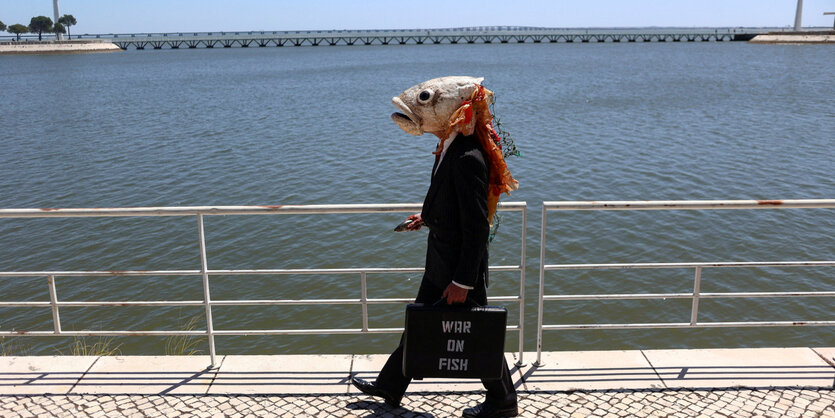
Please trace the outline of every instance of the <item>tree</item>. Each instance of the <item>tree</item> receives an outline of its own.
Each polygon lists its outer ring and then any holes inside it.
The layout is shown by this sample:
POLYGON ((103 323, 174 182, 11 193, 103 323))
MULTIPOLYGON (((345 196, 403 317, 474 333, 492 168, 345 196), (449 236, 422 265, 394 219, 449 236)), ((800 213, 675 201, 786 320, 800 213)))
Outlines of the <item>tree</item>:
POLYGON ((77 24, 77 22, 75 18, 71 15, 67 14, 65 14, 58 19, 58 22, 66 27, 68 36, 68 39, 71 39, 70 27, 77 24))
POLYGON ((56 34, 56 39, 58 38, 58 34, 61 34, 66 33, 66 29, 63 24, 59 23, 55 23, 52 28, 51 32, 55 34, 56 34))
POLYGON ((5 31, 6 31, 7 27, 1 20, 0 22, 0 32, 5 31))
POLYGON ((13 24, 7 29, 9 33, 15 34, 17 37, 17 41, 20 41, 20 34, 24 34, 29 32, 29 28, 27 26, 20 24, 13 24))
POLYGON ((29 30, 33 33, 37 32, 39 37, 39 41, 42 40, 42 33, 45 32, 49 33, 52 29, 53 23, 51 19, 45 16, 38 16, 32 18, 29 25, 29 30))

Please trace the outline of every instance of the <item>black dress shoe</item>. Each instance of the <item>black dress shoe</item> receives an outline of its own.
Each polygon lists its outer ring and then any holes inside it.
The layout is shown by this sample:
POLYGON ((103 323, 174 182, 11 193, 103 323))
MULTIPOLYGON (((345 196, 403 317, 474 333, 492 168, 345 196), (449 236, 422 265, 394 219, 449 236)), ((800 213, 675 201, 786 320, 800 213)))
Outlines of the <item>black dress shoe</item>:
POLYGON ((509 406, 499 407, 490 403, 485 402, 475 406, 463 410, 462 417, 487 418, 512 417, 518 416, 518 411, 517 404, 515 403, 509 406))
POLYGON ((401 397, 396 398, 384 390, 380 388, 374 383, 356 377, 352 377, 351 382, 353 386, 366 395, 378 397, 382 397, 387 405, 396 408, 400 406, 401 397))

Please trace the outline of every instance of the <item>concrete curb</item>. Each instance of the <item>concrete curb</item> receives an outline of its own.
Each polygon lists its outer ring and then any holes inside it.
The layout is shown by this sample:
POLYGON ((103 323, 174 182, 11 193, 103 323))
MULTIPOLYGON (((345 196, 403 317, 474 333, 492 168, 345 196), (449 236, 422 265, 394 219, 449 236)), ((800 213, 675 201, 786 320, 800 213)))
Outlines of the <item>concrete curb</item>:
MULTIPOLYGON (((249 356, 221 355, 218 368, 211 369, 208 356, 130 356, 96 357, 45 356, 0 358, 0 395, 67 394, 188 394, 195 395, 266 394, 356 394, 349 382, 351 375, 373 379, 388 355, 297 355, 249 356)), ((748 388, 835 388, 835 348, 764 348, 558 352, 543 353, 540 368, 529 364, 511 369, 518 391, 531 393, 585 391, 748 388)), ((412 382, 409 393, 477 392, 483 390, 478 380, 426 379, 412 382)), ((508 364, 515 362, 514 355, 507 354, 508 364)), ((524 358, 535 359, 535 353, 526 353, 524 358)))

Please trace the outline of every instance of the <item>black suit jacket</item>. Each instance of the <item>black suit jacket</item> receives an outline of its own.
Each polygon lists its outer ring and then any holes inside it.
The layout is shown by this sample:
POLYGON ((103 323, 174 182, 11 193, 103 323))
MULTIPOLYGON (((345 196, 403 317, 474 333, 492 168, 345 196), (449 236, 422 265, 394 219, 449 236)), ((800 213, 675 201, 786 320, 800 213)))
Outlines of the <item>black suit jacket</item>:
POLYGON ((432 178, 422 209, 422 219, 429 230, 424 279, 443 289, 453 281, 459 284, 476 287, 481 286, 486 287, 488 283, 488 249, 489 223, 487 217, 488 170, 485 155, 476 137, 459 134, 450 145, 432 178))

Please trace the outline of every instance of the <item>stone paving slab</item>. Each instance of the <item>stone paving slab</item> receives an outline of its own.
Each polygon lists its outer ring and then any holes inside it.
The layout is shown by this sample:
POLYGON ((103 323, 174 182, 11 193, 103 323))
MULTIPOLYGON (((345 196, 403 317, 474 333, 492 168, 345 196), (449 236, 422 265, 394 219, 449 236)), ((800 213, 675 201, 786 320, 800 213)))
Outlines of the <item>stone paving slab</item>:
MULTIPOLYGON (((527 365, 522 368, 522 373, 527 389, 533 391, 547 390, 552 391, 617 389, 656 389, 665 387, 663 383, 641 351, 586 351, 582 352, 554 352, 542 353, 540 366, 527 365)), ((525 353, 524 357, 535 363, 537 353, 525 353)))
POLYGON ((98 358, 94 356, 73 357, 69 358, 65 356, 40 356, 36 357, 0 357, 0 394, 7 394, 11 393, 22 394, 67 393, 98 358))
MULTIPOLYGON (((201 417, 405 417, 457 417, 463 408, 474 405, 481 401, 482 395, 471 393, 413 393, 406 396, 401 408, 391 408, 383 404, 362 399, 352 395, 236 396, 212 395, 30 395, 0 396, 0 416, 7 418, 42 416, 69 417, 108 417, 112 416, 143 417, 190 416, 201 417)), ((835 417, 835 393, 830 389, 797 389, 640 390, 520 393, 519 404, 521 417, 707 417, 835 417)))
MULTIPOLYGON (((455 379, 427 378, 422 380, 413 380, 410 385, 407 393, 412 392, 460 391, 476 391, 483 390, 483 386, 478 379, 455 379)), ((355 355, 351 375, 368 380, 374 381, 388 358, 388 354, 382 355, 355 355)), ((521 373, 518 368, 514 366, 515 360, 514 354, 510 353, 506 353, 505 357, 513 377, 514 383, 518 390, 524 390, 521 373)), ((359 393, 353 386, 349 386, 349 393, 359 393)))
POLYGON ((670 388, 705 388, 748 387, 784 387, 791 386, 824 387, 832 388, 835 381, 835 368, 824 361, 816 352, 809 348, 739 348, 734 349, 664 350, 644 350, 643 352, 666 386, 670 388))
POLYGON ((210 356, 104 356, 99 358, 74 387, 71 393, 82 394, 123 393, 138 394, 205 394, 216 375, 216 370, 210 370, 210 356))
POLYGON ((271 394, 275 393, 290 394, 324 393, 331 394, 347 394, 352 360, 352 355, 302 355, 262 356, 258 355, 236 356, 225 356, 210 390, 209 394, 271 394))
POLYGON ((829 364, 835 367, 835 347, 830 347, 828 348, 813 348, 813 352, 814 351, 825 361, 829 364))

